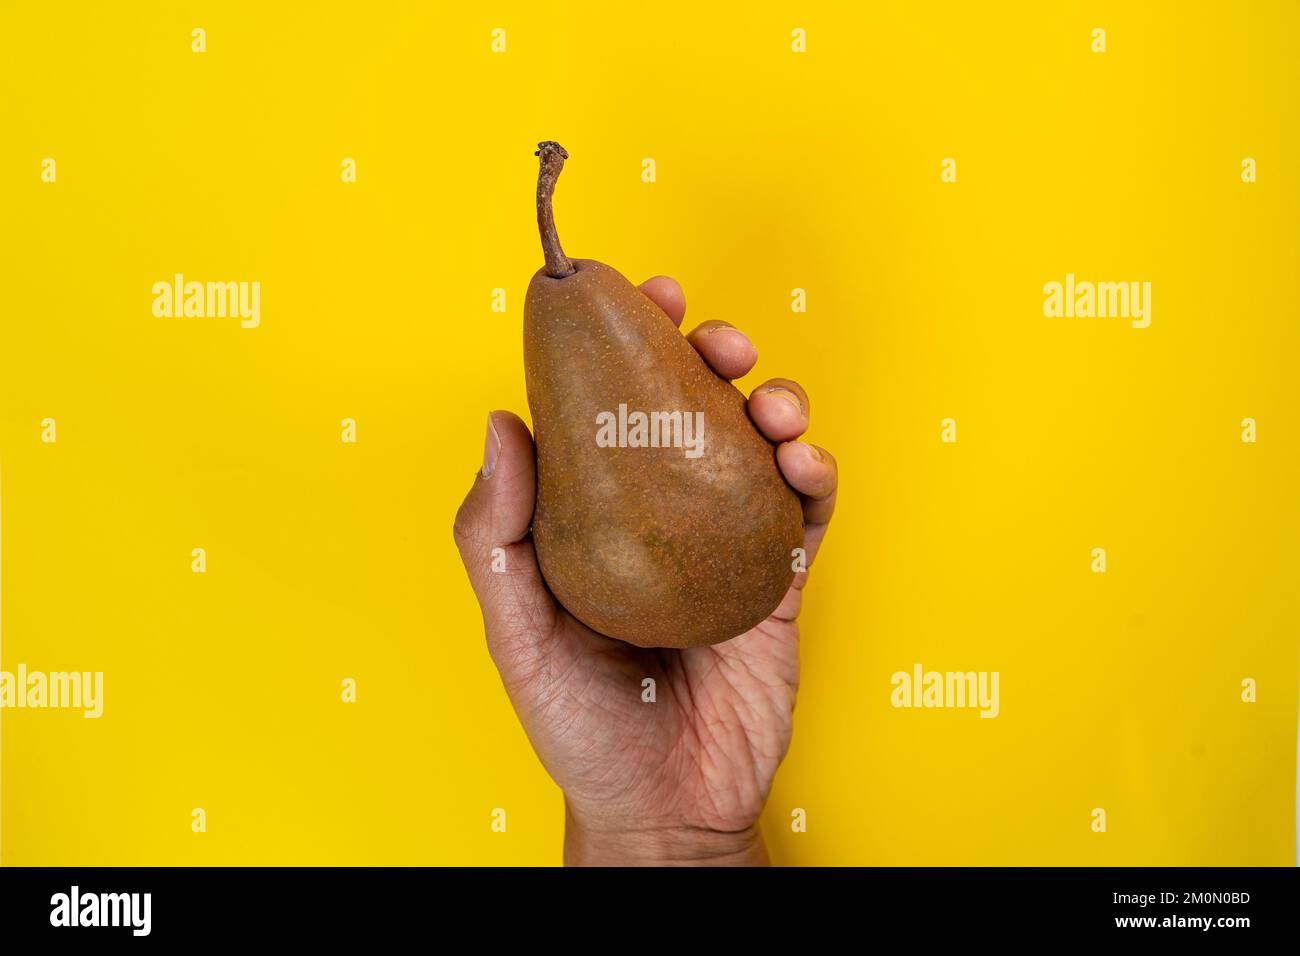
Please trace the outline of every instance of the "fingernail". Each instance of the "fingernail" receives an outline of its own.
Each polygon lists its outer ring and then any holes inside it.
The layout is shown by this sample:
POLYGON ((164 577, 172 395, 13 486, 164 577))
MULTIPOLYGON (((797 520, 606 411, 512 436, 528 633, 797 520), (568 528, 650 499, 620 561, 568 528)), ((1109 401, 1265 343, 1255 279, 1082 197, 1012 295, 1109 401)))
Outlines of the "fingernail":
POLYGON ((810 455, 814 460, 820 462, 824 460, 822 453, 817 447, 806 443, 802 443, 806 449, 807 448, 810 455))
POLYGON ((706 329, 706 334, 711 335, 721 332, 727 332, 739 340, 752 347, 752 344, 747 336, 738 329, 723 322, 719 322, 719 324, 711 326, 706 329))
POLYGON ((487 432, 485 440, 484 460, 481 472, 483 478, 490 478, 495 468, 500 451, 501 443, 490 412, 488 416, 487 432))
POLYGON ((790 390, 780 386, 772 386, 767 389, 767 394, 774 394, 786 400, 792 404, 803 414, 804 409, 801 400, 798 395, 790 390))

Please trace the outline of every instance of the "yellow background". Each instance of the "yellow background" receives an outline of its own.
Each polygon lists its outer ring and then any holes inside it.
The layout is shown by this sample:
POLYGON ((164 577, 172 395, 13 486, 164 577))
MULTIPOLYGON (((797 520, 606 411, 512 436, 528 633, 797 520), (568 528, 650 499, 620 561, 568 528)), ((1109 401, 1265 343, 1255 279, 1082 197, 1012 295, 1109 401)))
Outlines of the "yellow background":
POLYGON ((844 476, 839 511, 808 590, 796 735, 763 822, 776 861, 797 864, 1289 864, 1294 857, 1300 444, 1296 266, 1300 260, 1295 3, 892 4, 504 3, 482 10, 426 2, 53 4, 5 2, 0 20, 0 269, 0 477, 3 499, 3 667, 105 671, 105 714, 3 712, 4 864, 558 863, 563 801, 531 753, 485 651, 478 613, 451 540, 451 518, 479 463, 488 408, 526 409, 521 358, 522 293, 541 258, 533 221, 534 143, 557 138, 572 152, 556 206, 567 252, 608 262, 636 280, 668 272, 688 291, 688 324, 721 317, 750 332, 762 356, 746 387, 774 374, 798 378, 814 397, 810 439, 835 451, 844 476), (913 666, 999 671, 1002 715, 892 709, 889 676, 913 666), (153 318, 151 285, 178 272, 199 280, 260 280, 263 323, 153 318), (1152 281, 1153 324, 1043 318, 1043 283, 1079 279, 1152 281), (1109 573, 1090 573, 1091 548, 1107 548, 1109 573), (340 703, 342 678, 357 678, 359 703, 340 703), (340 442, 342 418, 358 420, 358 444, 340 442), (208 573, 190 573, 193 547, 207 548, 208 573), (342 158, 357 158, 358 183, 340 182, 342 158), (1258 419, 1258 444, 1239 440, 1245 416, 1258 419), (790 832, 791 808, 807 810, 808 833, 790 832), (957 420, 958 443, 940 443, 942 418, 957 420), (1108 810, 1108 833, 1090 831, 1092 808, 1108 810), (206 28, 208 52, 191 53, 191 28, 206 28), (807 29, 808 53, 791 53, 792 28, 807 29), (942 158, 956 159, 958 183, 940 183, 942 158), (807 289, 808 313, 791 313, 792 288, 807 289), (57 159, 57 183, 40 182, 42 158, 57 159), (40 442, 43 418, 57 419, 58 443, 40 442), (507 30, 507 52, 490 52, 491 28, 507 30), (193 807, 207 810, 208 832, 190 832, 193 807), (507 833, 490 832, 494 807, 508 810, 507 833), (1092 28, 1107 30, 1107 52, 1090 52, 1092 28), (1258 183, 1240 181, 1246 156, 1258 160, 1258 183), (641 182, 642 158, 657 160, 658 182, 641 182), (1258 681, 1258 703, 1240 701, 1245 677, 1258 681), (507 312, 489 310, 496 287, 507 289, 507 312))

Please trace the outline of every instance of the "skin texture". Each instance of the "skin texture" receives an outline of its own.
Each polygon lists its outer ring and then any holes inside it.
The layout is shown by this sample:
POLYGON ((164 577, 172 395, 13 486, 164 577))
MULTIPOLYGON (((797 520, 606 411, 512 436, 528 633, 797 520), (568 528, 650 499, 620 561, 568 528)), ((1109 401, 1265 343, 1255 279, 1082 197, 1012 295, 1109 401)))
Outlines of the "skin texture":
MULTIPOLYGON (((530 526, 535 504, 536 471, 532 439, 525 424, 509 411, 490 414, 483 465, 455 519, 455 538, 483 614, 487 645, 524 729, 546 769, 566 796, 565 862, 570 864, 641 865, 741 865, 767 862, 757 822, 775 772, 788 747, 798 678, 798 616, 808 573, 799 573, 774 613, 747 632, 722 644, 678 650, 643 649, 599 635, 568 613, 549 591, 538 567, 530 526), (643 678, 656 679, 656 703, 642 702, 643 678), (504 549, 505 571, 492 571, 494 548, 504 549)), ((747 404, 750 419, 768 440, 779 443, 776 456, 783 476, 801 497, 809 567, 817 554, 835 506, 836 464, 827 451, 797 440, 808 427, 809 398, 795 382, 774 378, 755 389, 747 404)), ((749 372, 758 355, 745 335, 722 324, 695 330, 685 338, 720 377, 731 379, 749 372)), ((678 284, 658 276, 639 287, 678 325, 686 307, 678 284)))
MULTIPOLYGON (((597 632, 645 647, 690 647, 727 641, 765 619, 779 604, 793 580, 794 550, 803 545, 800 501, 778 471, 774 446, 758 433, 747 415, 744 395, 707 366, 661 308, 613 269, 593 260, 565 260, 574 271, 558 279, 539 269, 528 288, 524 319, 525 369, 537 449, 538 497, 532 534, 544 578, 562 606, 597 632), (704 442, 697 458, 680 447, 596 447, 597 414, 617 411, 622 404, 630 411, 703 414, 704 442)), ((722 330, 716 323, 695 333, 702 338, 722 330)))

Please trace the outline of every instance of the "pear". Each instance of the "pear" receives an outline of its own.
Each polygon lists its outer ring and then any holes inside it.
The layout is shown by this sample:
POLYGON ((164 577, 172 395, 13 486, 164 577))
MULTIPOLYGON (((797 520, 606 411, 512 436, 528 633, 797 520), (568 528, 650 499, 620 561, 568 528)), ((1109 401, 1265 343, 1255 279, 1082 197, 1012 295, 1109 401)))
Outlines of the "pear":
POLYGON ((616 270, 598 261, 566 257, 559 243, 551 204, 555 183, 568 155, 558 143, 541 142, 536 214, 546 262, 528 286, 524 314, 524 352, 527 392, 536 442, 537 499, 531 530, 541 571, 553 595, 575 617, 599 633, 639 646, 680 648, 716 644, 742 634, 772 614, 790 587, 803 534, 802 505, 777 468, 774 446, 758 433, 748 416, 745 396, 708 367, 664 312, 616 270))

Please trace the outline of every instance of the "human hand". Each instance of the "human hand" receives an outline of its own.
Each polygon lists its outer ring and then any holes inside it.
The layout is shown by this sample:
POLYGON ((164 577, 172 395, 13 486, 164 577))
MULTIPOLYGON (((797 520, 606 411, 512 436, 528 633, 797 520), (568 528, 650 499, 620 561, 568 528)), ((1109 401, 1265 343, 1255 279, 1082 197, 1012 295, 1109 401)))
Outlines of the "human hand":
MULTIPOLYGON (((600 635, 569 614, 551 595, 540 572, 530 533, 536 494, 536 465, 531 434, 519 416, 501 410, 490 414, 483 466, 455 519, 455 537, 483 614, 488 647, 524 729, 545 768, 566 795, 565 863, 573 865, 698 864, 760 864, 768 861, 757 823, 777 768, 789 747, 798 677, 798 617, 807 571, 799 572, 783 601, 764 622, 742 635, 717 645, 682 649, 645 649, 600 635), (655 680, 655 702, 642 701, 643 679, 655 680), (504 561, 504 570, 494 571, 494 549, 504 561)), ((806 562, 810 567, 834 510, 837 479, 836 461, 824 450, 796 440, 808 428, 808 398, 797 382, 773 378, 750 393, 748 412, 757 429, 774 443, 781 473, 803 500, 806 562)), ((709 321, 686 336, 714 372, 729 381, 745 375, 757 361, 757 351, 744 335, 721 321, 709 321)), ((656 276, 639 286, 679 327, 686 311, 683 292, 674 279, 656 276)))

